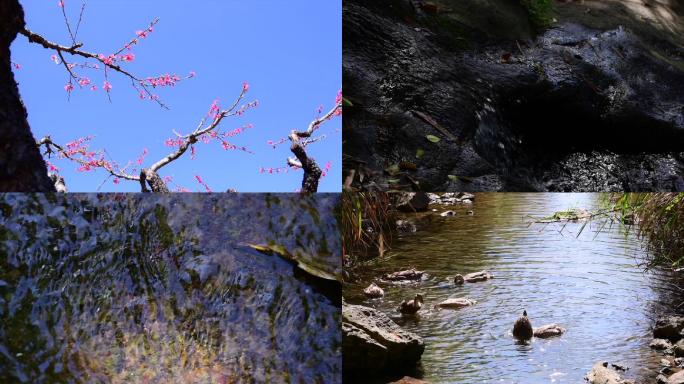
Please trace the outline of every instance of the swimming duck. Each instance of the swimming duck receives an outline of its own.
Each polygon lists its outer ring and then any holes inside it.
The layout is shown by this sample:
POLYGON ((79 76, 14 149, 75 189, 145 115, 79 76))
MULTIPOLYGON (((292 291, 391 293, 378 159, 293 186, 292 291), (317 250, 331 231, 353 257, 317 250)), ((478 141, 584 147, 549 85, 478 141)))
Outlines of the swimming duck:
POLYGON ((425 272, 419 271, 413 268, 410 269, 396 272, 383 275, 383 280, 396 281, 420 280, 425 272))
POLYGON ((363 290, 364 294, 368 297, 372 298, 376 298, 383 297, 384 295, 384 291, 378 286, 374 283, 370 283, 372 284, 363 290))
POLYGON ((404 314, 415 314, 422 307, 423 301, 423 297, 421 294, 417 294, 413 300, 404 300, 396 310, 404 314))
POLYGON ((527 315, 526 309, 524 310, 522 316, 516 320, 514 324, 512 334, 513 332, 514 337, 520 340, 528 340, 532 338, 534 333, 531 323, 527 315))
POLYGON ((550 324, 539 327, 534 329, 533 333, 535 337, 542 338, 546 338, 558 336, 562 335, 565 331, 565 329, 559 325, 554 323, 555 324, 550 324))
POLYGON ((493 278, 493 277, 488 271, 484 270, 482 271, 476 272, 468 274, 464 277, 465 281, 468 282, 478 282, 487 280, 493 278))
POLYGON ((452 298, 444 301, 436 305, 435 307, 442 308, 454 309, 458 309, 473 305, 477 303, 477 301, 472 299, 464 298, 452 298))

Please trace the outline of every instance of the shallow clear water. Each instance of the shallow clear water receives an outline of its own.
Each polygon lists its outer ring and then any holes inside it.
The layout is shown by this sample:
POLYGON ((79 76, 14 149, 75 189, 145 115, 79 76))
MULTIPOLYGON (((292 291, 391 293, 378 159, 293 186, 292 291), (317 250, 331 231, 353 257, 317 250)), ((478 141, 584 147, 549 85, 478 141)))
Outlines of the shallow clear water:
POLYGON ((395 242, 391 251, 360 275, 360 281, 345 286, 344 295, 348 302, 373 306, 387 313, 405 328, 422 336, 426 346, 418 372, 410 372, 431 382, 580 383, 595 362, 604 360, 629 366, 625 376, 634 378, 655 377, 660 356, 649 348, 653 318, 669 309, 658 303, 667 303, 671 294, 666 277, 654 272, 645 273, 637 264, 644 256, 640 242, 618 225, 608 225, 598 232, 601 222, 590 223, 577 238, 582 224, 529 224, 528 215, 540 217, 573 207, 592 209, 600 206, 599 194, 502 194, 477 194, 474 205, 456 207, 457 217, 435 217, 429 225, 421 227, 417 233, 404 235, 395 242), (525 308, 534 326, 552 323, 561 323, 568 331, 561 338, 535 339, 529 344, 517 344, 509 331, 525 308), (368 300, 362 297, 361 290, 382 273, 410 268, 427 271, 428 276, 423 281, 406 285, 379 284, 385 291, 384 299, 368 300), (425 298, 424 308, 416 318, 402 318, 396 311, 398 303, 421 292, 425 298), (484 270, 490 271, 495 278, 486 282, 470 283, 457 287, 451 281, 454 275, 484 270), (479 301, 474 306, 458 310, 435 310, 433 305, 450 297, 467 297, 479 301), (465 214, 470 208, 474 211, 473 217, 465 214))
POLYGON ((191 382, 195 383, 258 382, 339 382, 341 378, 341 333, 339 327, 339 285, 307 275, 282 258, 258 253, 242 243, 282 245, 301 261, 332 274, 340 274, 340 243, 334 211, 340 196, 321 194, 315 196, 254 194, 186 195, 82 195, 0 194, 0 382, 104 382, 125 383, 191 382))

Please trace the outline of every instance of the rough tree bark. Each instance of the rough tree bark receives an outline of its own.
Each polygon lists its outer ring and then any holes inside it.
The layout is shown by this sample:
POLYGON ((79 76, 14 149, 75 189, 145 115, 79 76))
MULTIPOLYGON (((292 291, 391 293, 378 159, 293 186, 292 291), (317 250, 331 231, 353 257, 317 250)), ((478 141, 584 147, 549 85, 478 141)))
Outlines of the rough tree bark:
POLYGON ((33 192, 44 192, 55 191, 55 187, 48 176, 47 168, 34 139, 27 121, 27 112, 21 100, 16 82, 12 71, 11 62, 10 46, 17 34, 25 25, 23 9, 17 0, 0 0, 0 156, 0 191, 33 192))

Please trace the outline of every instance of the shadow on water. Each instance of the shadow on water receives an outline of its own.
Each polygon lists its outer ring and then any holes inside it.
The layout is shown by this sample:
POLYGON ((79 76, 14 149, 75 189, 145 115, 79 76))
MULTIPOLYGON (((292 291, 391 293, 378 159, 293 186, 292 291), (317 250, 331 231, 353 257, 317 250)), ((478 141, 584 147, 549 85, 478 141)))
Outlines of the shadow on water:
POLYGON ((195 383, 254 382, 341 382, 341 339, 338 304, 341 294, 339 282, 324 281, 293 266, 292 262, 239 246, 242 242, 283 246, 299 262, 334 275, 340 274, 340 243, 334 211, 339 203, 339 196, 322 194, 314 196, 254 194, 226 195, 80 195, 0 194, 0 382, 191 382, 195 383))
POLYGON ((672 310, 673 299, 678 293, 670 288, 670 277, 661 271, 645 272, 639 265, 646 255, 641 244, 631 232, 617 225, 602 227, 602 222, 591 222, 580 232, 582 223, 528 224, 528 215, 543 217, 572 207, 594 209, 601 205, 600 196, 595 194, 551 194, 482 193, 476 195, 474 204, 447 208, 458 212, 455 217, 435 217, 415 233, 400 236, 385 257, 359 269, 359 281, 344 286, 344 295, 347 302, 375 307, 388 315, 404 328, 423 337, 426 347, 416 374, 430 382, 580 383, 595 362, 606 360, 629 367, 626 377, 654 379, 657 374, 661 355, 649 348, 652 326, 656 317, 672 310), (511 333, 512 324, 525 308, 534 326, 558 322, 568 329, 562 337, 534 340, 526 344, 517 344, 511 333), (382 274, 411 267, 426 271, 427 275, 421 282, 406 284, 391 284, 378 279, 382 274), (395 311, 400 302, 420 292, 426 298, 423 310, 415 317, 403 317, 395 311), (493 280, 454 286, 453 275, 475 272, 485 269, 495 275, 493 280), (446 298, 465 297, 478 301, 474 306, 456 310, 438 310, 433 306, 446 298), (385 298, 368 300, 361 292, 373 280, 385 290, 385 298))

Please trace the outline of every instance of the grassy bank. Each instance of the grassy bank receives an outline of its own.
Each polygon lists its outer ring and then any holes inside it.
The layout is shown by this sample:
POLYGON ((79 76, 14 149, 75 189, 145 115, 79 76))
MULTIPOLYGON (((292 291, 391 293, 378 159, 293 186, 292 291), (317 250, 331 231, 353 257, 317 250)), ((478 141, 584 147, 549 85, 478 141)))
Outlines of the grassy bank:
POLYGON ((629 220, 635 216, 638 222, 637 231, 638 236, 646 241, 650 256, 646 262, 648 267, 663 266, 663 267, 680 268, 684 266, 684 193, 641 193, 637 194, 623 194, 614 196, 614 205, 619 211, 623 219, 629 220))
POLYGON ((393 234, 395 217, 390 204, 390 197, 387 193, 375 192, 343 192, 342 224, 343 246, 344 263, 347 268, 355 266, 358 262, 383 254, 387 248, 393 234))

